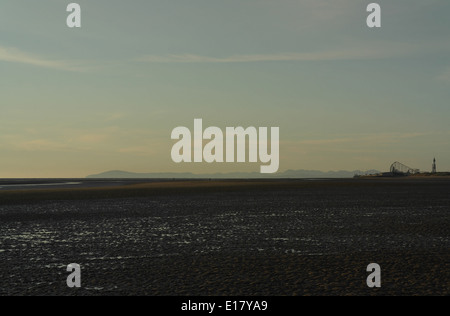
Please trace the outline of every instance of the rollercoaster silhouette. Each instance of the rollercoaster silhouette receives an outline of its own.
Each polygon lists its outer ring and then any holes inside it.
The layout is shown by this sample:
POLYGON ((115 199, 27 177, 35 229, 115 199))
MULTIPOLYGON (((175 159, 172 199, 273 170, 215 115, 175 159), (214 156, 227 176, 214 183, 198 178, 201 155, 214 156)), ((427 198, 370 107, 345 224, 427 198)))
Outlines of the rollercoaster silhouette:
POLYGON ((401 175, 416 174, 420 173, 420 170, 411 168, 397 161, 398 162, 394 162, 391 166, 390 171, 392 174, 401 175))

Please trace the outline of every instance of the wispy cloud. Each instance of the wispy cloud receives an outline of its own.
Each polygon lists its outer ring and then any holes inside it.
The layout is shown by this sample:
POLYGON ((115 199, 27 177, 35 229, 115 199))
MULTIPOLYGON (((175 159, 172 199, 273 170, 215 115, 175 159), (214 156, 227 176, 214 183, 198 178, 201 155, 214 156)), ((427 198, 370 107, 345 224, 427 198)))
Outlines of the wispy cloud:
POLYGON ((117 130, 114 126, 107 128, 99 128, 88 131, 84 129, 59 129, 56 133, 51 129, 42 129, 38 130, 30 129, 25 129, 19 132, 8 133, 8 131, 4 131, 0 136, 0 147, 9 150, 29 152, 85 152, 97 149, 102 146, 112 138, 111 134, 117 130))
MULTIPOLYGON (((238 63, 261 62, 286 62, 291 61, 308 62, 331 61, 373 60, 396 58, 403 58, 409 56, 420 56, 438 53, 450 52, 450 45, 446 42, 432 40, 422 45, 418 45, 414 42, 396 42, 380 40, 362 43, 358 42, 342 42, 339 47, 334 47, 329 49, 323 50, 304 52, 289 52, 270 54, 239 54, 219 57, 215 56, 208 56, 196 54, 190 54, 144 55, 134 59, 134 61, 152 63, 238 63)), ((447 77, 448 72, 443 75, 447 77)))
POLYGON ((37 67, 54 69, 57 70, 80 72, 88 70, 88 67, 80 62, 47 59, 33 54, 28 53, 16 48, 0 46, 0 62, 5 62, 14 63, 25 64, 37 67))
POLYGON ((30 140, 20 141, 14 144, 13 144, 15 148, 24 151, 28 151, 32 152, 39 151, 71 151, 70 146, 64 143, 48 139, 36 139, 30 140))
POLYGON ((267 54, 243 55, 235 55, 227 57, 212 57, 199 55, 187 54, 153 55, 148 55, 135 59, 139 62, 158 63, 236 63, 290 61, 320 61, 355 60, 381 59, 401 56, 412 51, 404 45, 393 45, 389 47, 374 49, 368 48, 346 49, 325 51, 321 52, 291 53, 267 54))
POLYGON ((380 133, 364 135, 357 135, 350 137, 335 138, 329 139, 324 139, 302 140, 297 142, 298 145, 316 145, 320 146, 331 145, 336 144, 336 145, 348 143, 366 143, 371 144, 378 143, 389 144, 401 142, 407 139, 412 139, 416 138, 437 135, 442 134, 438 132, 410 132, 408 133, 380 133))
POLYGON ((341 60, 357 58, 369 58, 369 55, 365 55, 351 56, 343 52, 341 53, 323 53, 319 54, 305 53, 291 53, 281 54, 259 55, 237 55, 221 58, 217 58, 198 55, 185 54, 183 55, 169 55, 165 56, 149 55, 140 58, 137 60, 141 62, 158 63, 238 63, 257 62, 280 61, 310 61, 333 60, 341 60))

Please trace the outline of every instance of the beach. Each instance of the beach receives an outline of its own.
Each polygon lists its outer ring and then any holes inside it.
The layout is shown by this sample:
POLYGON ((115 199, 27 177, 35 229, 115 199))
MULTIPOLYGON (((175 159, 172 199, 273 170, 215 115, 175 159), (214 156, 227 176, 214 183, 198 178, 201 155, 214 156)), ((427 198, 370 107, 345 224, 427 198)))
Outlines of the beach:
POLYGON ((77 179, 44 182, 49 186, 42 187, 37 180, 30 189, 28 181, 11 184, 5 180, 0 183, 0 225, 0 277, 2 281, 0 295, 218 295, 268 296, 335 295, 449 295, 450 275, 450 196, 450 179, 236 180, 146 180, 88 181, 77 179), (79 263, 82 270, 82 288, 68 289, 66 266, 71 263, 79 263), (370 263, 378 263, 382 270, 382 288, 367 288, 366 279, 369 274, 366 269, 370 263))

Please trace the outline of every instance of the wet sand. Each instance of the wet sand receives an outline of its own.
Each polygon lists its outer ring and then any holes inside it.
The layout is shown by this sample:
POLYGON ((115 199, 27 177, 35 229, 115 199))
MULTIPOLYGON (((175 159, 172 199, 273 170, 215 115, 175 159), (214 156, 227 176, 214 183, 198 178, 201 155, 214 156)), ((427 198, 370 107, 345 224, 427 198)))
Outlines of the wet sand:
POLYGON ((100 185, 88 187, 0 191, 0 295, 301 295, 449 295, 450 281, 450 189, 450 180, 430 180, 325 180, 315 181, 287 180, 168 181, 162 182, 126 181, 118 185, 100 185), (66 266, 74 261, 82 266, 82 289, 66 288, 66 266), (382 271, 382 289, 368 289, 366 266, 373 262, 380 264, 382 271))

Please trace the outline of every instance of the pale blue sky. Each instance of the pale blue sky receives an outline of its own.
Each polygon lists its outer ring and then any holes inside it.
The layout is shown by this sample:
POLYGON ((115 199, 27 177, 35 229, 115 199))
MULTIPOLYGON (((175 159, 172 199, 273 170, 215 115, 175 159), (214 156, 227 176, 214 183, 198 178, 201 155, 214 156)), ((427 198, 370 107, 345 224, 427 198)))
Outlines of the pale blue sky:
POLYGON ((3 0, 0 9, 0 148, 1 156, 0 177, 78 177, 113 169, 144 172, 188 171, 193 172, 258 171, 260 164, 175 164, 170 160, 171 130, 179 125, 193 128, 194 118, 202 118, 205 126, 279 126, 281 135, 280 172, 289 169, 308 169, 333 170, 374 169, 387 170, 391 162, 398 160, 412 167, 429 170, 434 156, 438 159, 438 169, 450 170, 450 39, 450 2, 446 0, 404 0, 378 1, 382 8, 382 29, 369 29, 366 25, 366 7, 371 1, 345 0, 238 0, 172 0, 120 1, 112 0, 78 1, 82 8, 82 29, 68 29, 65 23, 67 1, 50 0, 32 1, 3 0))

